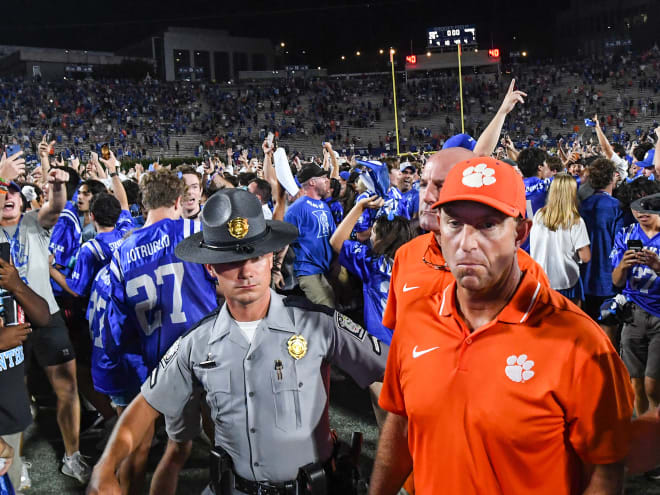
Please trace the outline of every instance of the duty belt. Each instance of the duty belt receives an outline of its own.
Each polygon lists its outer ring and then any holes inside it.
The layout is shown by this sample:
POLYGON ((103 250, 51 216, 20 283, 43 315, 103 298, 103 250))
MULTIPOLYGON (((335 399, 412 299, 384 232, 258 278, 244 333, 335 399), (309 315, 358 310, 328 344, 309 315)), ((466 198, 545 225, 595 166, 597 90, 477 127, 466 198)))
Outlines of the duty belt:
POLYGON ((234 472, 234 487, 238 490, 248 495, 296 495, 297 480, 295 480, 279 483, 269 483, 250 480, 243 478, 234 472))

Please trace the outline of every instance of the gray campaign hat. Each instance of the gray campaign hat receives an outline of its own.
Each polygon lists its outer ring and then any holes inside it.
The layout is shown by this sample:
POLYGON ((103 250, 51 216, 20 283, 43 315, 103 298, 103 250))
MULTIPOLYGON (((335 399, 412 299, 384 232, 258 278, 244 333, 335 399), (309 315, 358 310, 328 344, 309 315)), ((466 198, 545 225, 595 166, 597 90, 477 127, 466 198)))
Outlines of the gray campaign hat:
POLYGON ((298 229, 290 223, 264 219, 262 205, 256 196, 242 189, 233 188, 219 191, 211 196, 204 206, 200 216, 203 232, 196 233, 181 241, 175 249, 176 256, 183 260, 198 263, 229 263, 254 258, 280 249, 298 238, 298 229))
POLYGON ((630 208, 640 213, 655 214, 660 215, 660 193, 654 194, 642 197, 636 200, 630 204, 630 208))

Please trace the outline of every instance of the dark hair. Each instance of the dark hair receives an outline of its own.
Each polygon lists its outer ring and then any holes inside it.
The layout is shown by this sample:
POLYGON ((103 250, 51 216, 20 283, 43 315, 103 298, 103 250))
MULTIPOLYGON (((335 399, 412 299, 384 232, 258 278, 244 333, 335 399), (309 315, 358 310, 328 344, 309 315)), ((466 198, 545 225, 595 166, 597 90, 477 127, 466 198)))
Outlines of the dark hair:
POLYGON ((237 177, 233 175, 228 173, 224 173, 223 176, 226 181, 230 183, 235 187, 238 187, 239 183, 237 177))
POLYGON ((68 173, 69 178, 66 184, 67 198, 70 202, 78 189, 81 181, 80 176, 77 171, 72 168, 68 166, 51 168, 58 168, 68 173))
POLYGON ((122 182, 123 187, 124 187, 129 205, 136 204, 139 202, 139 186, 134 180, 128 179, 122 182))
POLYGON ((331 179, 330 180, 330 188, 332 192, 331 196, 332 200, 337 200, 339 197, 340 192, 341 188, 341 185, 338 179, 334 178, 333 178, 331 179))
POLYGON ((554 172, 558 173, 563 171, 564 167, 562 163, 560 158, 556 156, 548 156, 546 162, 549 168, 554 172))
POLYGON ((643 143, 642 143, 636 147, 633 151, 633 156, 636 161, 643 161, 646 154, 649 150, 653 148, 653 144, 647 142, 643 143))
POLYGON ((202 176, 193 166, 189 165, 181 165, 176 168, 176 172, 180 173, 183 175, 195 175, 198 179, 201 188, 202 182, 202 176))
POLYGON ((625 157, 626 153, 625 148, 619 143, 615 143, 611 145, 611 146, 614 152, 622 158, 625 157))
POLYGON ((93 197, 90 206, 90 211, 93 215, 96 222, 103 227, 114 227, 121 213, 121 206, 118 200, 113 195, 106 193, 99 193, 93 197))
POLYGON ((605 188, 613 181, 616 168, 613 162, 604 158, 598 158, 590 163, 587 170, 589 182, 595 190, 601 190, 605 188))
POLYGON ((625 183, 616 190, 615 196, 619 201, 623 209, 629 208, 630 204, 634 201, 642 197, 660 192, 660 182, 649 180, 646 176, 642 176, 629 183, 625 183))
POLYGON ((177 174, 167 169, 160 169, 156 171, 143 174, 140 184, 140 190, 142 197, 142 203, 145 209, 150 210, 162 207, 170 207, 174 205, 177 199, 182 196, 185 186, 184 182, 178 178, 177 174))
POLYGON ((392 220, 388 220, 387 216, 384 215, 377 218, 373 226, 377 239, 372 248, 373 253, 378 256, 383 255, 393 260, 399 247, 406 243, 414 237, 410 221, 401 216, 395 216, 392 220))
POLYGON ((539 166, 543 165, 543 163, 547 158, 547 153, 541 149, 530 147, 522 150, 518 156, 517 161, 518 166, 524 177, 533 177, 537 175, 539 166))
POLYGON ((81 183, 79 187, 86 185, 88 189, 91 193, 93 197, 101 193, 107 192, 106 186, 101 182, 97 180, 93 179, 87 179, 81 183))
POLYGON ((253 180, 257 178, 256 174, 249 172, 243 172, 238 175, 238 181, 240 186, 247 186, 253 180))
POLYGON ((270 183, 263 179, 257 178, 249 182, 256 184, 256 189, 255 193, 257 193, 261 198, 262 203, 267 203, 271 201, 272 195, 272 189, 270 183))

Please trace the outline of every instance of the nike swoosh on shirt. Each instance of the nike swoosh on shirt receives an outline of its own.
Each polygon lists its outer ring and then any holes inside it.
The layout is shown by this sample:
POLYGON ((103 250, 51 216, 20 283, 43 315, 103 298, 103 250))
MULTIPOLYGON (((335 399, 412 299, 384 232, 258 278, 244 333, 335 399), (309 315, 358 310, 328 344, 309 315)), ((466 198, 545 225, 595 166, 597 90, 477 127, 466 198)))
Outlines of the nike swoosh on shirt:
POLYGON ((407 284, 404 284, 403 288, 403 292, 407 292, 411 290, 413 290, 419 288, 419 286, 417 286, 407 287, 407 284))
POLYGON ((439 349, 439 347, 435 347, 420 351, 417 351, 417 347, 416 345, 412 352, 413 358, 415 358, 419 357, 434 350, 439 349))

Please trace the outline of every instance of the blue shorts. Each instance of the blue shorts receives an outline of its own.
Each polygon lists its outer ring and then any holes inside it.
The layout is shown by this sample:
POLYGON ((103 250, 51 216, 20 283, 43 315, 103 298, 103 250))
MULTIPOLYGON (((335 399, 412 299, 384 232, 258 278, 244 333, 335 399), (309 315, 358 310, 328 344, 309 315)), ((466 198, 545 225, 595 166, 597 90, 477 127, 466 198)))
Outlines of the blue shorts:
POLYGON ((571 288, 567 289, 561 289, 556 291, 563 295, 567 298, 574 301, 576 300, 583 301, 584 299, 584 292, 581 278, 578 278, 578 282, 571 288))
POLYGON ((109 394, 109 397, 112 403, 115 407, 127 407, 133 399, 137 396, 140 391, 139 386, 137 389, 128 391, 120 392, 116 394, 109 394))

